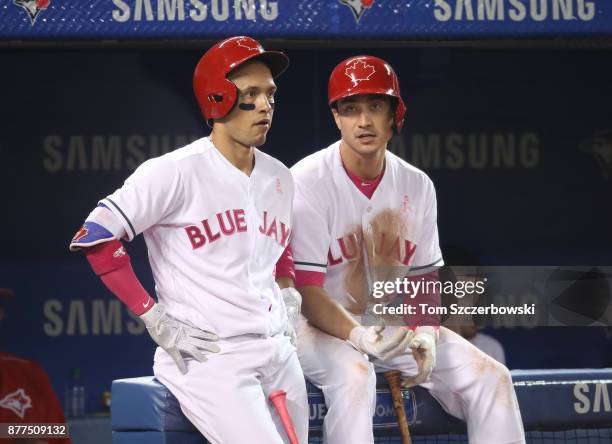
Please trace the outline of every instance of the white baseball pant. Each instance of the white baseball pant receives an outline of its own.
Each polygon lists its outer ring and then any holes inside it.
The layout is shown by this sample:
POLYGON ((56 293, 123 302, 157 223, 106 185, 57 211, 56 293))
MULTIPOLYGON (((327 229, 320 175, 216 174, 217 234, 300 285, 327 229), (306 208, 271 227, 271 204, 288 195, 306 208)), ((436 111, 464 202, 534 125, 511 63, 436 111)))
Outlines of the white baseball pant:
POLYGON ((246 335, 218 340, 221 352, 208 355, 208 361, 200 363, 192 359, 187 360, 188 374, 182 375, 172 358, 160 347, 155 354, 154 374, 176 397, 184 414, 212 444, 252 443, 283 444, 289 443, 288 439, 276 410, 268 400, 268 394, 280 389, 285 390, 288 410, 293 421, 300 444, 308 444, 308 403, 304 378, 295 350, 288 337, 280 334, 273 337, 264 337, 256 335, 246 335))
MULTIPOLYGON (((456 333, 442 327, 437 347, 436 366, 427 382, 422 384, 448 413, 465 421, 467 425, 469 442, 473 444, 512 444, 525 442, 523 427, 518 404, 508 369, 482 352, 456 333)), ((374 370, 381 372, 399 368, 406 377, 417 374, 418 367, 410 351, 387 362, 375 359, 371 362, 347 342, 326 334, 311 326, 302 318, 298 331, 298 355, 306 377, 323 391, 328 410, 324 423, 324 444, 373 444, 372 419, 376 403, 375 395, 376 381, 374 370)), ((395 327, 386 327, 384 336, 393 334, 395 327)))

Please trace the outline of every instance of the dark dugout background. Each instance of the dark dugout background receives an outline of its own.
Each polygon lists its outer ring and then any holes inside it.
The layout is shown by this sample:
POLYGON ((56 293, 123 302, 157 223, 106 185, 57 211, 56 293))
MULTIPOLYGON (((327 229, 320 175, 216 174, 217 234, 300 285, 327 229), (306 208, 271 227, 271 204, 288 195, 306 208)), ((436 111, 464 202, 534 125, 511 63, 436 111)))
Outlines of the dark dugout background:
MULTIPOLYGON (((291 166, 298 159, 335 141, 338 136, 326 105, 327 76, 338 61, 351 55, 367 52, 387 59, 399 74, 408 113, 404 134, 392 143, 392 149, 429 174, 437 186, 441 244, 467 250, 484 265, 612 265, 612 50, 603 49, 534 49, 429 47, 348 49, 292 47, 286 50, 292 61, 289 71, 280 79, 274 123, 265 150, 291 166)), ((110 46, 108 50, 91 47, 20 49, 3 48, 0 53, 0 177, 3 221, 0 233, 0 287, 13 288, 16 297, 0 327, 0 350, 35 359, 47 370, 61 398, 72 367, 81 367, 88 396, 88 410, 99 410, 101 395, 113 379, 151 374, 153 341, 92 273, 82 255, 68 253, 68 242, 97 200, 116 189, 142 160, 158 155, 208 133, 191 94, 191 72, 207 45, 200 48, 174 49, 110 46)), ((612 330, 599 327, 535 328, 488 328, 505 346, 509 368, 559 368, 612 366, 612 330)), ((149 289, 154 290, 141 237, 128 247, 136 270, 149 289)), ((521 294, 509 296, 509 302, 521 303, 521 294)), ((285 47, 272 41, 267 47, 285 47)))

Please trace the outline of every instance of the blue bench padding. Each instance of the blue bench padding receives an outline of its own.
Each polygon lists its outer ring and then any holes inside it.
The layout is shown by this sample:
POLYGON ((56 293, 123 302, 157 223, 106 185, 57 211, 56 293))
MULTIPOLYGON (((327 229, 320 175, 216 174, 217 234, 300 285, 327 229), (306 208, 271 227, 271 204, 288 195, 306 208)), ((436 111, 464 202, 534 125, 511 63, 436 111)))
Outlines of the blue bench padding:
MULTIPOLYGON (((561 430, 612 427, 612 414, 606 401, 612 398, 612 369, 581 369, 577 370, 516 370, 511 372, 521 410, 522 417, 526 430, 561 430), (588 398, 590 405, 589 411, 583 412, 575 407, 588 398)), ((168 389, 151 376, 117 380, 112 383, 112 416, 113 444, 171 443, 200 444, 206 443, 194 427, 183 415, 177 401, 168 389)), ((424 435, 454 433, 465 433, 465 423, 447 414, 425 389, 417 387, 404 392, 404 405, 413 435, 424 435)), ((377 436, 397 434, 396 422, 390 393, 383 379, 379 374, 376 414, 374 418, 375 432, 377 436)), ((310 406, 310 428, 312 435, 319 435, 326 406, 321 391, 307 382, 308 397, 310 406)))

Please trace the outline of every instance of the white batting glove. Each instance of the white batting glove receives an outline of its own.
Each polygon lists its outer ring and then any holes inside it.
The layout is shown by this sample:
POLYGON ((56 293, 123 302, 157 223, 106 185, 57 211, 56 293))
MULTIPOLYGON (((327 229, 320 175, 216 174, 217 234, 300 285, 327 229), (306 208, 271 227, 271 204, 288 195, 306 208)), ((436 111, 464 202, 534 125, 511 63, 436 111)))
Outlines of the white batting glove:
POLYGON ((352 329, 348 340, 357 350, 382 360, 387 360, 406 352, 413 333, 411 330, 402 327, 397 329, 395 333, 386 339, 381 333, 385 330, 385 326, 372 326, 367 328, 359 326, 352 329))
POLYGON ((420 326, 416 328, 415 333, 410 343, 410 347, 412 350, 413 356, 418 366, 418 374, 413 377, 403 378, 402 382, 402 386, 406 388, 424 383, 428 379, 436 364, 436 349, 438 337, 438 330, 430 326, 420 326))
POLYGON ((301 309, 302 298, 300 293, 294 287, 289 287, 281 290, 281 294, 286 308, 287 318, 287 325, 285 331, 285 335, 290 337, 292 343, 295 347, 297 344, 297 334, 296 329, 299 321, 299 317, 301 309))
POLYGON ((167 352, 173 358, 182 374, 187 374, 187 367, 182 354, 189 355, 198 361, 203 362, 207 360, 206 353, 215 353, 220 351, 220 347, 212 342, 218 340, 217 334, 197 329, 187 325, 169 316, 166 312, 165 308, 162 304, 156 303, 152 308, 142 315, 140 317, 144 322, 148 332, 154 341, 167 352))

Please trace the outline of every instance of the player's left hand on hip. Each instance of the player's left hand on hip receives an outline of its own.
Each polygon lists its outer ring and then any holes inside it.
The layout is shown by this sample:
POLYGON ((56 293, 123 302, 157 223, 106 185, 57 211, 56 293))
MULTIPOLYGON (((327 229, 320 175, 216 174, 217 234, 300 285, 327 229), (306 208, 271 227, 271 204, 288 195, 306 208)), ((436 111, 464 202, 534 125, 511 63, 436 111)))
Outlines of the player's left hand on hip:
POLYGON ((297 333, 296 331, 299 320, 302 300, 301 295, 294 287, 288 287, 281 290, 281 294, 286 308, 287 318, 287 325, 285 331, 285 335, 290 337, 291 342, 294 346, 297 345, 297 333))
POLYGON ((431 374, 436 364, 436 349, 438 337, 438 330, 430 326, 421 326, 416 329, 409 346, 412 350, 413 356, 418 366, 418 374, 412 377, 403 378, 402 385, 405 388, 421 384, 425 382, 431 374))
POLYGON ((165 308, 162 304, 156 303, 152 308, 139 317, 144 321, 146 328, 153 340, 169 354, 173 358, 182 374, 187 374, 187 367, 183 355, 191 356, 199 362, 203 362, 207 360, 206 354, 211 353, 215 353, 220 351, 219 345, 213 343, 219 339, 214 333, 194 328, 174 318, 167 314, 165 308))

